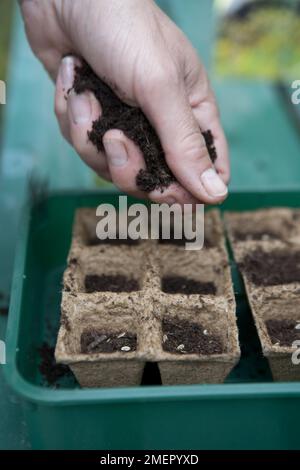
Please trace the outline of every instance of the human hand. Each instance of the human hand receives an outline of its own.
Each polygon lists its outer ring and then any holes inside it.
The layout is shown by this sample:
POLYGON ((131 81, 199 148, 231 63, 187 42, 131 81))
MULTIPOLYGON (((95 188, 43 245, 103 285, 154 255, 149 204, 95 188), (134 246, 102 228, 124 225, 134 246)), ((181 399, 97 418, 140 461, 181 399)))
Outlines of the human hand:
POLYGON ((111 180, 123 191, 143 197, 136 185, 136 175, 145 164, 142 154, 133 142, 117 129, 109 130, 103 138, 105 153, 99 153, 87 138, 87 132, 101 113, 101 108, 94 95, 88 92, 78 95, 71 91, 74 79, 74 68, 79 62, 78 56, 84 58, 98 75, 128 104, 140 107, 153 125, 161 141, 167 162, 178 182, 171 185, 161 193, 158 189, 149 193, 150 199, 157 202, 180 203, 200 202, 211 203, 221 202, 226 196, 229 177, 229 166, 226 140, 220 123, 216 102, 205 71, 195 51, 187 39, 171 20, 162 12, 152 0, 22 0, 21 5, 28 37, 33 50, 56 82, 55 110, 63 134, 87 164, 103 177, 111 180), (213 132, 218 158, 213 166, 201 132, 209 129, 213 132), (64 54, 73 54, 64 58, 64 54))

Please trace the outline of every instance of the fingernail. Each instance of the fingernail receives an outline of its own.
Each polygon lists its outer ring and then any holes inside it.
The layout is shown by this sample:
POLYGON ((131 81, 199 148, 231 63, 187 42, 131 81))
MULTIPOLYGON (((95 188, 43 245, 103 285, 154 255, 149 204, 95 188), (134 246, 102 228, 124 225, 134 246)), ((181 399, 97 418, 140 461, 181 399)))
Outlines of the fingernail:
POLYGON ((118 140, 103 140, 103 143, 108 160, 109 158, 109 163, 114 166, 121 166, 125 165, 128 159, 128 157, 126 149, 122 142, 118 140))
POLYGON ((74 124, 82 124, 86 123, 90 120, 92 112, 92 108, 89 95, 88 93, 83 93, 78 95, 72 91, 69 96, 69 100, 71 113, 74 124))
POLYGON ((74 58, 71 56, 67 56, 62 59, 60 70, 60 75, 63 88, 65 92, 67 92, 73 87, 74 79, 74 58))
POLYGON ((224 196, 228 193, 228 189, 227 187, 220 177, 213 168, 210 168, 202 173, 201 178, 202 183, 204 187, 208 194, 212 197, 217 197, 224 196))

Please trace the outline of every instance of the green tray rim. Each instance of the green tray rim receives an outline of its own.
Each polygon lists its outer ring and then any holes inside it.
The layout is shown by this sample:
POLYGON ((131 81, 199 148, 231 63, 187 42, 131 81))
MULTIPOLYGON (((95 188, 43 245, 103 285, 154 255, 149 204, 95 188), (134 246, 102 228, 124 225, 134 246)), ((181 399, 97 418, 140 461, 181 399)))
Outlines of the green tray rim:
MULTIPOLYGON (((134 403, 174 401, 217 400, 256 399, 300 398, 300 382, 285 382, 229 384, 214 384, 167 386, 150 386, 123 388, 86 389, 66 390, 54 389, 33 385, 23 378, 17 367, 18 338, 23 290, 23 278, 30 225, 31 211, 36 203, 25 203, 21 220, 16 253, 6 338, 6 348, 7 364, 3 366, 4 375, 8 385, 16 394, 24 400, 33 403, 46 406, 63 406, 86 405, 114 403, 134 403)), ((110 195, 123 194, 114 189, 80 191, 72 190, 60 190, 52 191, 47 194, 47 199, 55 197, 74 197, 110 195)), ((292 197, 300 198, 300 191, 291 190, 283 191, 274 191, 268 194, 288 194, 292 197)), ((230 194, 254 195, 265 194, 265 191, 235 191, 230 194)), ((223 209, 226 210, 226 203, 223 209)))

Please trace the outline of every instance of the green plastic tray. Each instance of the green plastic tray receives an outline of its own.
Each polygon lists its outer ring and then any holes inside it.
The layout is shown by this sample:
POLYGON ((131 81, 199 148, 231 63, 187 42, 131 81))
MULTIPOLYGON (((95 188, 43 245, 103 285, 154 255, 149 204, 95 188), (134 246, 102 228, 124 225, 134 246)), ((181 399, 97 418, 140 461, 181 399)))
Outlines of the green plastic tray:
MULTIPOLYGON (((72 376, 63 378, 59 388, 50 388, 39 374, 37 350, 45 340, 54 345, 59 324, 61 281, 70 242, 73 217, 76 207, 95 206, 103 202, 117 204, 118 192, 70 193, 62 192, 51 194, 41 201, 26 209, 21 229, 16 259, 7 337, 7 349, 8 363, 4 368, 7 381, 11 387, 22 399, 33 449, 258 449, 300 449, 299 429, 300 417, 300 383, 273 383, 267 361, 263 358, 242 283, 232 259, 231 263, 236 295, 242 357, 224 385, 171 386, 149 385, 157 380, 154 367, 148 367, 142 386, 136 388, 94 389, 80 389, 72 376)), ((249 210, 263 207, 278 206, 300 207, 300 192, 270 193, 235 193, 221 206, 222 210, 249 210)))

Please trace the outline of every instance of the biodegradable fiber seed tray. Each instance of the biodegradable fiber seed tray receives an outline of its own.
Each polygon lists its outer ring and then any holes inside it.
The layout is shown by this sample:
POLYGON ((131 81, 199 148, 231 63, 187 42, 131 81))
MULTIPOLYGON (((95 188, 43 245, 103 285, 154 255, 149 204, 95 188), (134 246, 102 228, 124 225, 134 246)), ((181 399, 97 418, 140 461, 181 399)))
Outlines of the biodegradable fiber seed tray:
POLYGON ((259 336, 264 355, 268 358, 274 379, 280 381, 300 381, 300 368, 293 362, 293 358, 300 345, 300 211, 286 208, 273 208, 253 212, 233 213, 224 214, 229 236, 234 252, 235 257, 243 276, 248 297, 259 336))
POLYGON ((207 242, 204 249, 197 251, 187 251, 174 239, 137 241, 115 240, 99 241, 95 236, 96 217, 94 210, 84 208, 77 211, 73 231, 72 243, 68 259, 68 266, 64 274, 64 288, 61 307, 61 324, 56 349, 56 359, 60 363, 69 365, 82 387, 98 387, 140 385, 146 362, 158 363, 162 384, 222 383, 239 359, 240 354, 235 314, 235 302, 219 212, 215 210, 207 212, 205 220, 207 242))
MULTIPOLYGON (((157 363, 150 362, 146 365, 141 386, 121 388, 82 388, 66 367, 59 368, 55 381, 49 380, 44 368, 52 364, 52 351, 56 342, 61 314, 61 283, 70 246, 75 211, 81 207, 97 207, 105 202, 119 208, 119 193, 114 191, 70 192, 63 191, 49 194, 43 200, 25 208, 19 238, 6 339, 8 363, 2 370, 12 393, 20 397, 32 449, 167 449, 299 449, 300 395, 300 382, 279 382, 273 380, 268 363, 262 352, 244 288, 230 250, 229 254, 236 301, 236 310, 242 354, 240 360, 223 383, 215 384, 161 386, 157 363), (47 364, 39 352, 43 346, 47 346, 47 364)), ((101 363, 109 378, 110 362, 114 353, 102 353, 101 362, 94 354, 80 353, 101 345, 104 334, 78 321, 80 331, 72 330, 72 323, 62 315, 62 346, 70 364, 77 364, 70 350, 74 348, 82 361, 82 371, 94 365, 98 381, 101 363), (69 337, 66 328, 71 328, 69 337)), ((265 207, 284 206, 300 208, 300 191, 284 192, 231 193, 219 210, 236 211, 252 211, 265 207)), ((177 365, 183 364, 176 360, 182 356, 189 358, 189 354, 167 352, 182 344, 186 346, 184 333, 199 335, 201 343, 205 332, 218 337, 218 331, 210 331, 199 312, 201 330, 177 321, 170 313, 163 321, 161 335, 167 336, 164 346, 165 352, 174 358, 177 365), (171 327, 181 338, 179 343, 167 334, 171 327)), ((110 335, 111 340, 106 347, 107 352, 112 345, 132 347, 131 352, 121 352, 124 360, 138 351, 140 333, 133 320, 126 329, 118 323, 110 335), (124 340, 117 337, 125 332, 124 340)), ((207 253, 217 252, 218 232, 216 224, 209 224, 210 219, 204 224, 208 232, 206 239, 211 241, 207 253)), ((102 249, 104 244, 94 245, 98 240, 91 241, 95 227, 85 229, 89 249, 102 249)), ((185 250, 182 246, 155 242, 154 256, 163 252, 162 248, 185 250)), ((98 322, 98 305, 94 306, 94 294, 81 291, 80 296, 85 296, 92 308, 96 313, 93 319, 98 322)), ((168 276, 173 275, 177 265, 168 259, 168 276)), ((197 297, 207 302, 221 297, 217 294, 197 297)), ((171 302, 181 295, 163 293, 171 302)), ((184 294, 183 298, 191 303, 197 296, 184 294)), ((213 279, 194 277, 194 272, 190 271, 191 278, 208 282, 213 279)), ((128 206, 140 201, 128 197, 128 206)), ((156 258, 155 264, 159 270, 163 262, 156 258)), ((195 362, 203 372, 204 361, 195 362)), ((138 290, 121 295, 138 295, 138 290)), ((165 313, 161 306, 156 318, 165 313)), ((132 273, 136 280, 140 281, 139 273, 132 273)), ((173 279, 166 287, 174 289, 173 279)), ((209 355, 210 366, 216 356, 209 355)), ((125 248, 140 248, 139 243, 125 248)), ((107 311, 106 319, 115 316, 107 311)), ((199 257, 193 252, 192 262, 199 257)), ((218 348, 218 341, 213 341, 212 345, 218 348)), ((220 335, 226 337, 226 332, 221 330, 220 335)), ((271 325, 272 331, 276 331, 276 325, 271 325)), ((142 272, 146 270, 142 259, 142 272)), ((70 291, 63 294, 72 297, 70 291)), ((185 274, 175 271, 176 276, 185 274)), ((162 278, 158 271, 156 279, 162 278)), ((162 291, 158 282, 157 291, 162 291)), ((69 303, 70 315, 73 307, 69 303)), ((222 285, 222 271, 219 276, 222 285)), ((205 249, 198 256, 203 256, 205 249)))

